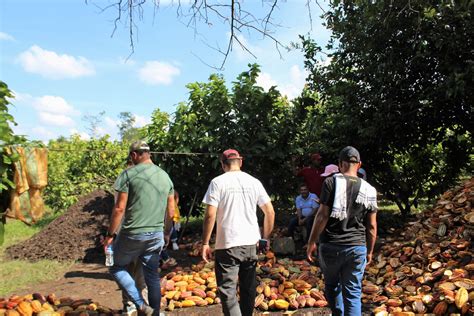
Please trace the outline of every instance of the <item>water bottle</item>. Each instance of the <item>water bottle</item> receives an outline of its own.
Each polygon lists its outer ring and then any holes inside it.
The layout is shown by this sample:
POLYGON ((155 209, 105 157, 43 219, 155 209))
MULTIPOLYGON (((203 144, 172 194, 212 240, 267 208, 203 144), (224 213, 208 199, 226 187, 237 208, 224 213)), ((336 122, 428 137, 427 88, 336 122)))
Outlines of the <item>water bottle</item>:
POLYGON ((106 258, 105 263, 105 265, 109 267, 112 266, 113 266, 114 262, 113 254, 113 250, 112 245, 108 245, 106 248, 105 253, 106 258))

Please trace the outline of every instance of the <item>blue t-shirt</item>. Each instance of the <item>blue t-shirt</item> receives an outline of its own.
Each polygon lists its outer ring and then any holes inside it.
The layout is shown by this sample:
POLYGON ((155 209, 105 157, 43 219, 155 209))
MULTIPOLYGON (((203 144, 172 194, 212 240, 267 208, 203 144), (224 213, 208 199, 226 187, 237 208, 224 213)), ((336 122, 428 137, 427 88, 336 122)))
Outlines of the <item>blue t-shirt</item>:
POLYGON ((297 209, 300 209, 303 217, 306 217, 311 215, 315 215, 315 213, 313 214, 313 209, 317 210, 319 207, 319 203, 316 201, 319 199, 317 195, 313 193, 309 193, 308 197, 306 199, 304 198, 300 195, 296 198, 295 203, 297 209))

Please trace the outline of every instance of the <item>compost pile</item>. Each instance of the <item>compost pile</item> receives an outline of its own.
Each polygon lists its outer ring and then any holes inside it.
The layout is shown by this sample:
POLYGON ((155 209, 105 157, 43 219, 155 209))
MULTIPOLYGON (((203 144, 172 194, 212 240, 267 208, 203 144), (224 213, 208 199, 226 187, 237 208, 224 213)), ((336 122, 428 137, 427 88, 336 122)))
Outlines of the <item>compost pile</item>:
POLYGON ((52 222, 40 232, 35 235, 31 238, 25 241, 7 248, 6 255, 13 259, 25 259, 31 261, 37 261, 43 259, 47 259, 61 261, 78 261, 99 263, 104 261, 103 251, 100 245, 101 238, 108 226, 110 214, 113 206, 113 195, 103 190, 97 190, 89 194, 81 197, 77 203, 73 205, 62 215, 52 222))

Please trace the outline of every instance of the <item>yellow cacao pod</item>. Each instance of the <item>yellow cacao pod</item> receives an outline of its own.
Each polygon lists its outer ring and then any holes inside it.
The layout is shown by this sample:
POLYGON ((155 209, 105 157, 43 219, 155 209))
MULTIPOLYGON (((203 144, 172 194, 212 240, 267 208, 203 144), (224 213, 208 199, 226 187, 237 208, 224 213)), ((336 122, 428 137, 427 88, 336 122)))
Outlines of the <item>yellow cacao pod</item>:
POLYGON ((30 302, 23 301, 19 303, 16 309, 20 314, 22 316, 32 316, 33 312, 30 302))
POLYGON ((189 300, 185 300, 181 302, 182 307, 191 307, 196 305, 197 304, 193 301, 189 300))
POLYGON ((272 294, 270 286, 266 285, 265 284, 264 291, 264 296, 268 298, 272 294))
POLYGON ((38 300, 34 300, 31 302, 31 306, 34 313, 40 313, 38 312, 42 311, 42 305, 40 301, 38 300))
POLYGON ((283 310, 287 310, 289 307, 289 302, 285 300, 280 299, 276 299, 274 304, 276 309, 283 310))
POLYGON ((463 305, 467 303, 469 296, 468 292, 467 292, 466 288, 462 287, 457 291, 455 298, 455 305, 460 309, 461 309, 463 305))

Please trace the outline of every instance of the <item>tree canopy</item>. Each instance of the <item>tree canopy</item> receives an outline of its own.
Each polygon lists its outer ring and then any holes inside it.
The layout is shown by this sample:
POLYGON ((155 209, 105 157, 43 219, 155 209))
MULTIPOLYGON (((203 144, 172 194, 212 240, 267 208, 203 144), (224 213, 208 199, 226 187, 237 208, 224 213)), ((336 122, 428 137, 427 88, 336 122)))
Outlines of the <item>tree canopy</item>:
POLYGON ((303 47, 306 57, 306 67, 310 74, 308 78, 310 89, 320 93, 322 106, 315 120, 319 128, 315 134, 321 145, 334 153, 345 144, 352 144, 361 150, 363 158, 380 190, 397 203, 404 214, 408 214, 412 203, 422 196, 432 196, 443 191, 457 179, 463 166, 467 164, 472 148, 473 61, 472 57, 474 33, 472 22, 472 5, 470 1, 450 1, 407 0, 386 2, 344 1, 332 1, 330 10, 324 15, 333 38, 328 46, 331 63, 326 65, 321 64, 319 54, 321 50, 312 39, 303 38, 303 47))

